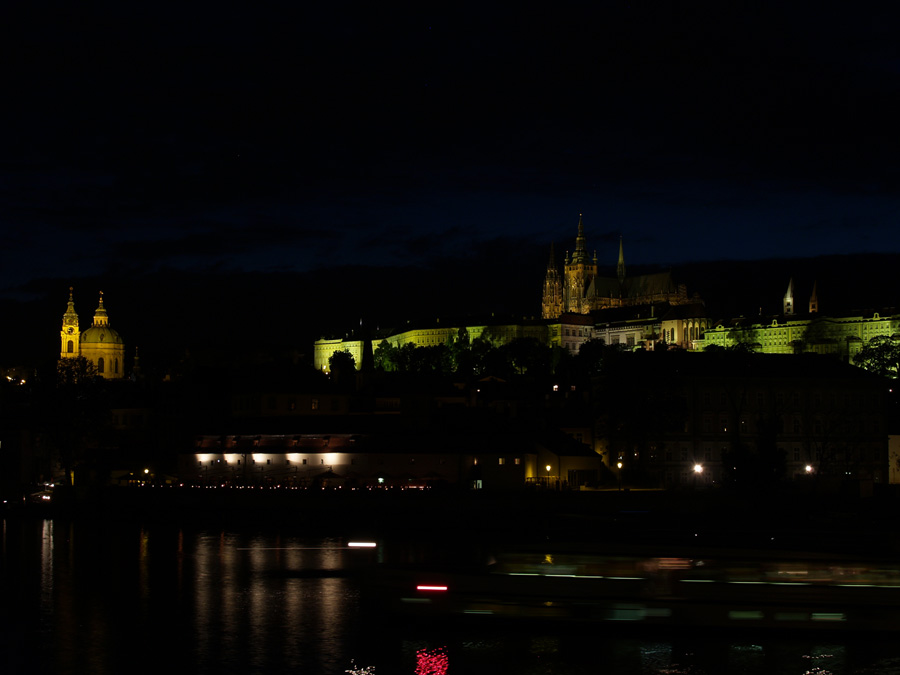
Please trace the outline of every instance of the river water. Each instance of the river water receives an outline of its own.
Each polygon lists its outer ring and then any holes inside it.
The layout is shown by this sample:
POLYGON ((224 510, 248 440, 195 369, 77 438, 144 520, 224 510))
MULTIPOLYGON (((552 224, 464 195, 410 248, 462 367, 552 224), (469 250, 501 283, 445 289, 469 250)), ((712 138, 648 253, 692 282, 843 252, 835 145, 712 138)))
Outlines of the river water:
POLYGON ((378 548, 348 548, 346 538, 211 528, 103 522, 19 518, 3 520, 0 543, 0 673, 104 674, 185 672, 197 674, 262 673, 417 675, 501 673, 658 675, 682 673, 744 673, 752 675, 900 674, 900 642, 886 637, 827 635, 730 635, 622 633, 600 623, 579 629, 520 626, 510 629, 395 625, 363 602, 365 591, 359 574, 386 558, 420 560, 428 555, 415 542, 379 542, 378 548))

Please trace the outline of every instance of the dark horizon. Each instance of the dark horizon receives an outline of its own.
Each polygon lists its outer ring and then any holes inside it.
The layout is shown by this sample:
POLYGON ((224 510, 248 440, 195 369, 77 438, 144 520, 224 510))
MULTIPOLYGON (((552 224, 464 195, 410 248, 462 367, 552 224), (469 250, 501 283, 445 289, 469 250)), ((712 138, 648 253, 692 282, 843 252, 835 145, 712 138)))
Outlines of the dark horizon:
POLYGON ((754 260, 900 251, 896 110, 898 52, 895 9, 798 8, 789 6, 653 8, 611 3, 510 11, 467 3, 402 12, 355 3, 336 8, 276 2, 263 8, 195 3, 188 7, 65 6, 52 2, 10 9, 4 39, 7 97, 0 118, 9 132, 0 144, 0 219, 5 236, 0 254, 0 297, 22 297, 50 279, 154 278, 159 272, 317 275, 367 266, 389 281, 394 268, 444 267, 444 261, 526 268, 545 263, 550 241, 562 256, 583 212, 589 247, 604 265, 615 263, 615 242, 624 235, 628 265, 673 265, 727 259, 754 260))

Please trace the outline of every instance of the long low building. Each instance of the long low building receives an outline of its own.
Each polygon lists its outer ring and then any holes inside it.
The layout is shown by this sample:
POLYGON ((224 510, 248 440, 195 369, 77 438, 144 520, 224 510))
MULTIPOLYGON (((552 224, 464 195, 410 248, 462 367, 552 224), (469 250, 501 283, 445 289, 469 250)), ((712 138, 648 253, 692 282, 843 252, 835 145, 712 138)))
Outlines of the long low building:
POLYGON ((358 434, 321 434, 206 435, 197 437, 193 448, 179 455, 179 476, 182 481, 197 484, 233 486, 250 485, 333 488, 417 488, 454 486, 469 489, 521 489, 531 484, 570 489, 598 483, 603 459, 585 445, 560 434, 538 438, 528 433, 501 433, 490 435, 466 433, 418 434, 392 433, 358 434))

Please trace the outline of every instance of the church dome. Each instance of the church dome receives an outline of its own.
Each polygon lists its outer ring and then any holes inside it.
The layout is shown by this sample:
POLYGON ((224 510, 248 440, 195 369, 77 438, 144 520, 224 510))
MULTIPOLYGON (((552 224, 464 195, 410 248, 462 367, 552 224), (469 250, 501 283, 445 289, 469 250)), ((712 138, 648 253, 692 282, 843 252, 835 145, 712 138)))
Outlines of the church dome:
POLYGON ((118 332, 106 325, 107 326, 93 326, 81 333, 80 342, 83 344, 87 343, 100 344, 124 344, 123 340, 118 332))
POLYGON ((124 343, 118 332, 112 329, 109 325, 108 315, 103 302, 103 294, 101 290, 100 296, 99 305, 95 312, 92 326, 88 329, 81 333, 80 341, 83 346, 87 343, 98 346, 107 345, 122 345, 124 343))

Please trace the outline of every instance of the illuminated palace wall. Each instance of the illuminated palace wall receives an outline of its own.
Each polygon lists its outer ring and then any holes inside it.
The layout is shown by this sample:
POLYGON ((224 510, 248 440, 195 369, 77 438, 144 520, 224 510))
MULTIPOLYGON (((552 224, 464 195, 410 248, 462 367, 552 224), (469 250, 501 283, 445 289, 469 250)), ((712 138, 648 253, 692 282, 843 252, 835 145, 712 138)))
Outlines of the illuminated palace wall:
MULTIPOLYGON (((393 347, 402 347, 407 344, 413 344, 417 347, 426 347, 447 344, 457 338, 461 328, 465 328, 471 340, 482 338, 488 340, 495 348, 519 338, 534 338, 549 345, 552 331, 545 321, 525 321, 521 323, 507 323, 442 326, 438 321, 431 325, 420 325, 406 329, 382 334, 371 340, 373 353, 384 340, 393 347)), ((333 339, 323 338, 314 343, 314 365, 316 369, 328 372, 330 356, 338 351, 349 351, 353 356, 357 367, 361 365, 364 343, 360 339, 333 339)))
POLYGON ((881 336, 891 337, 900 334, 900 315, 882 317, 878 312, 868 316, 827 317, 814 315, 803 317, 785 315, 770 317, 743 318, 720 322, 706 331, 696 346, 701 350, 713 345, 727 347, 743 343, 757 352, 773 354, 789 354, 809 352, 836 356, 850 361, 870 339, 881 336))
MULTIPOLYGON (((594 338, 608 344, 621 344, 633 348, 655 349, 661 344, 692 350, 708 324, 704 307, 700 304, 670 306, 667 302, 651 305, 599 310, 586 315, 567 312, 552 320, 524 320, 518 323, 485 323, 466 325, 470 340, 485 338, 496 348, 519 338, 534 338, 544 344, 566 348, 571 354, 577 354, 582 344, 594 338)), ((461 326, 442 325, 436 322, 381 335, 371 340, 373 353, 384 339, 395 348, 412 343, 418 348, 450 343, 458 337, 461 326)), ((358 368, 361 363, 364 344, 360 339, 322 338, 314 344, 314 364, 316 368, 328 372, 329 357, 336 352, 344 350, 352 353, 358 368)))

